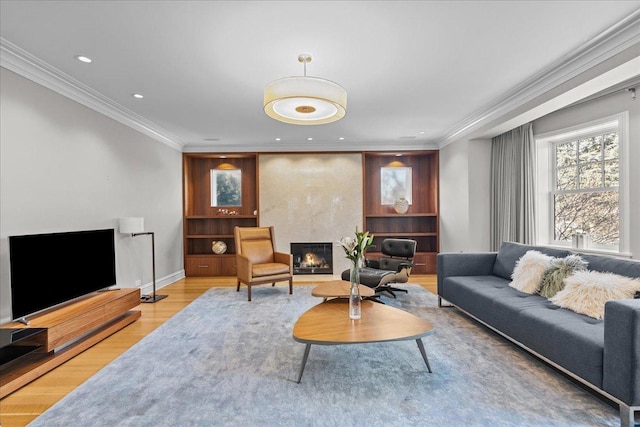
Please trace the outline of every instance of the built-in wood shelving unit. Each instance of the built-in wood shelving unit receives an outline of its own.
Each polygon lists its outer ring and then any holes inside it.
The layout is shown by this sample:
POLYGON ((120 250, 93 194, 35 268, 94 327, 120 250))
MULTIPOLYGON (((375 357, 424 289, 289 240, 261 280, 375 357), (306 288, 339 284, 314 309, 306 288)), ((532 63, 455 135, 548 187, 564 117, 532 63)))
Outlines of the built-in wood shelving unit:
POLYGON ((185 272, 187 276, 236 276, 234 230, 234 226, 253 227, 258 225, 257 173, 256 154, 232 154, 186 153, 183 155, 184 241, 184 257, 185 272), (242 189, 241 206, 211 206, 211 169, 240 169, 242 177, 241 181, 242 189), (217 241, 225 242, 227 249, 224 254, 215 254, 212 250, 212 244, 217 241), (226 211, 234 214, 224 213, 226 211))
MULTIPOLYGON (((417 252, 414 260, 415 266, 412 273, 427 274, 436 272, 436 256, 439 250, 439 215, 438 172, 438 151, 423 151, 421 152, 393 153, 380 153, 372 152, 363 154, 364 195, 364 216, 363 221, 365 229, 374 234, 374 244, 378 249, 385 238, 409 238, 417 241, 417 252), (412 167, 412 202, 407 212, 403 214, 396 213, 393 205, 383 205, 381 195, 381 167, 412 167)), ((367 251, 367 257, 376 258, 381 255, 374 249, 367 251)))

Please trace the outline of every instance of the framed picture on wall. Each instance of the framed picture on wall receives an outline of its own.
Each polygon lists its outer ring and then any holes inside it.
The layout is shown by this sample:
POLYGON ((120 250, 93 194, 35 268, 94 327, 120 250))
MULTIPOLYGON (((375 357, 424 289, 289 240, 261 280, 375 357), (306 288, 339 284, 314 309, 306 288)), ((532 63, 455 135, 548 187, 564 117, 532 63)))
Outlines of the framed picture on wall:
POLYGON ((412 167, 381 167, 381 205, 394 205, 396 200, 403 197, 411 204, 412 202, 412 167))
POLYGON ((241 178, 242 174, 240 169, 211 169, 211 207, 226 206, 242 206, 242 187, 241 178))

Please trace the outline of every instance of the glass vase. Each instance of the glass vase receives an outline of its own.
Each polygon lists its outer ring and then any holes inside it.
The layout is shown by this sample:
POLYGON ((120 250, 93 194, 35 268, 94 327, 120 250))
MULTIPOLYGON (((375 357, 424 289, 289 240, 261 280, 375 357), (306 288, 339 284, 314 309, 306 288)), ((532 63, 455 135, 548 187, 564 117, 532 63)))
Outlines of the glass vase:
POLYGON ((350 273, 350 285, 349 308, 349 314, 350 318, 356 320, 361 318, 361 298, 359 288, 359 263, 360 265, 359 259, 353 262, 350 273))

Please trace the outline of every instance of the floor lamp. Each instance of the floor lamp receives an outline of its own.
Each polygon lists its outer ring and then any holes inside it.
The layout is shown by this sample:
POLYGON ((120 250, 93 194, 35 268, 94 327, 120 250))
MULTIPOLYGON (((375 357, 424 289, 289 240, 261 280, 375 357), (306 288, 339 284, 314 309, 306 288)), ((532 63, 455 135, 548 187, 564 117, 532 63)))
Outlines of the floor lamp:
POLYGON ((167 297, 169 295, 160 295, 156 294, 156 280, 155 257, 155 237, 154 232, 144 232, 144 219, 141 217, 131 217, 127 218, 119 218, 119 232, 123 234, 129 234, 133 237, 144 235, 151 235, 152 251, 152 260, 153 282, 153 291, 151 295, 141 295, 141 303, 154 303, 167 297))

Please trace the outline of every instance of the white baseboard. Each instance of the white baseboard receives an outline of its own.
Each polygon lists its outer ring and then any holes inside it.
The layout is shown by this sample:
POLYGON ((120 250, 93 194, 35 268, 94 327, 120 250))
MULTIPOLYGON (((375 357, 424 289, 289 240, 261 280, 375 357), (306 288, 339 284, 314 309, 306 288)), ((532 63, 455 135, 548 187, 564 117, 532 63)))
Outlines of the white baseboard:
MULTIPOLYGON (((160 278, 156 278, 156 291, 166 286, 184 278, 185 278, 185 270, 180 270, 160 278)), ((145 284, 140 287, 141 294, 149 294, 153 292, 153 281, 145 284)))

